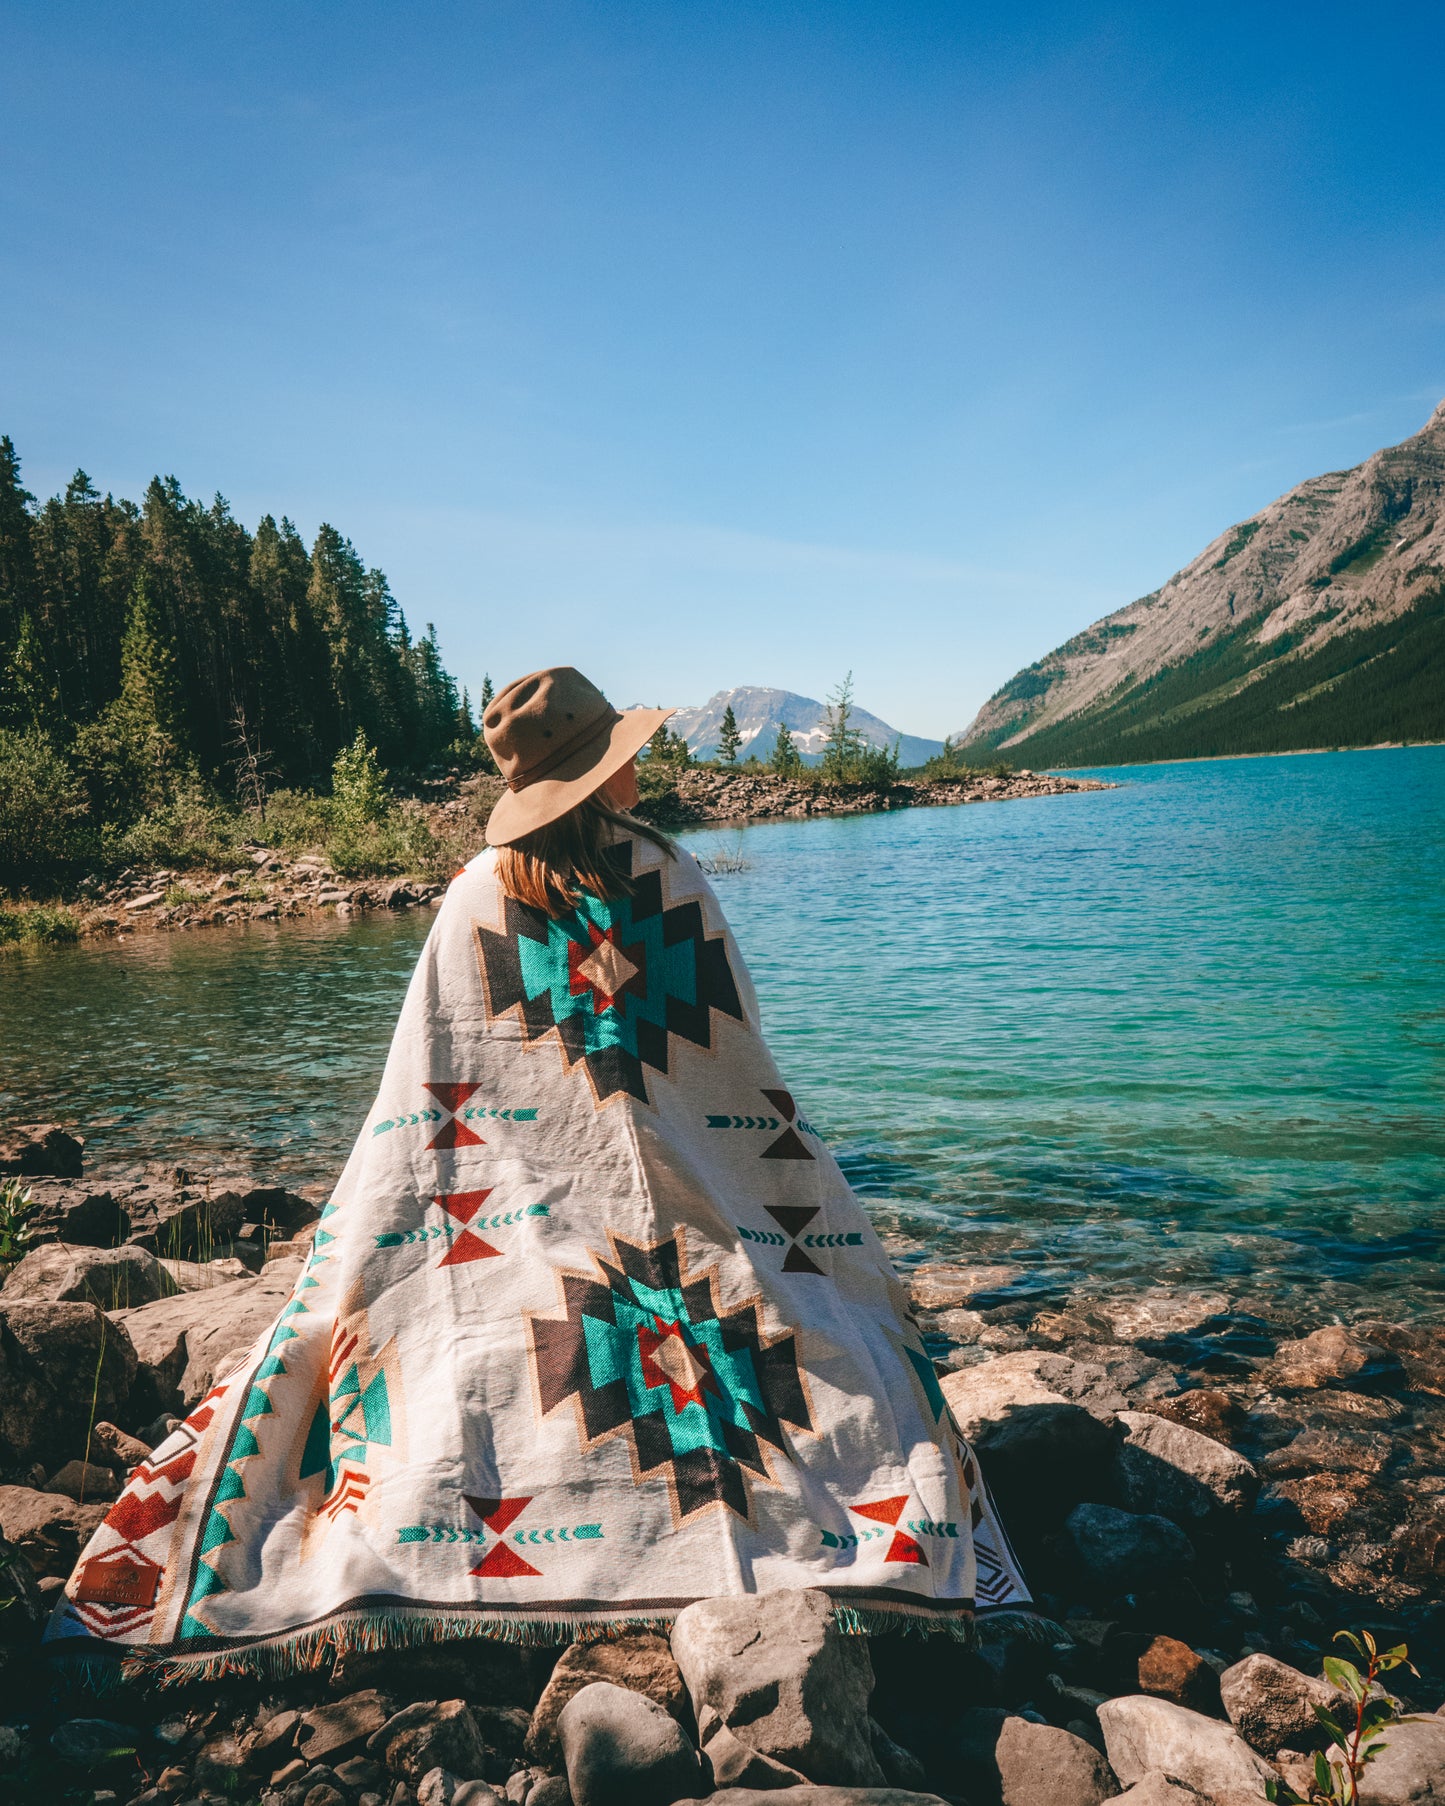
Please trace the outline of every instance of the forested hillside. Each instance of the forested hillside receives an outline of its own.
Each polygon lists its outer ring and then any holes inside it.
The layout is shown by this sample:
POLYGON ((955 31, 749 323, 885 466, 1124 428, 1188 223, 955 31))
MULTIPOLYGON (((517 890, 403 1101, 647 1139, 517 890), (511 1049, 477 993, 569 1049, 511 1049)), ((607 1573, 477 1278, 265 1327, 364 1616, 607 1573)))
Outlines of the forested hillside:
POLYGON ((40 729, 72 750, 81 767, 104 785, 120 782, 129 739, 162 736, 204 776, 223 783, 247 750, 263 755, 275 782, 301 784, 327 774, 338 750, 361 731, 385 762, 409 769, 423 768, 476 731, 454 681, 444 670, 432 630, 415 642, 381 571, 367 568, 348 538, 323 524, 309 550, 289 520, 264 516, 253 534, 234 518, 219 495, 209 507, 186 497, 173 478, 152 480, 140 506, 99 492, 79 470, 62 495, 37 506, 24 488, 13 444, 0 438, 0 727, 40 729))
POLYGON ((1445 738, 1445 407, 1443 403, 1421 432, 1352 469, 1312 478, 1224 533, 1157 591, 1106 617, 1018 674, 991 698, 962 737, 962 749, 1001 749, 1036 766, 1073 766, 1445 738))

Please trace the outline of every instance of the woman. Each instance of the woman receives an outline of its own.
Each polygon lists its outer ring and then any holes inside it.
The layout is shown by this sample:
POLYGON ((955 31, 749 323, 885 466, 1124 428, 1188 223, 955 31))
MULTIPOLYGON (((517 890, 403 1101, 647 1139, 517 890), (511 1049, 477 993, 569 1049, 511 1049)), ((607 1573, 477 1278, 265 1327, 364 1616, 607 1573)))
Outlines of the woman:
POLYGON ((314 1659, 322 1650, 471 1635, 550 1643, 625 1623, 665 1623, 696 1597, 823 1587, 851 1626, 968 1629, 975 1606, 1025 1603, 1022 1582, 876 1234, 765 1050, 752 985, 717 902, 694 860, 624 811, 637 800, 635 756, 671 711, 618 711, 576 670, 557 667, 514 682, 487 709, 483 731, 507 785, 486 826, 490 846, 453 880, 411 982, 378 1094, 286 1310, 248 1358, 139 1469, 89 1547, 47 1634, 65 1652, 113 1650, 181 1675, 314 1659))

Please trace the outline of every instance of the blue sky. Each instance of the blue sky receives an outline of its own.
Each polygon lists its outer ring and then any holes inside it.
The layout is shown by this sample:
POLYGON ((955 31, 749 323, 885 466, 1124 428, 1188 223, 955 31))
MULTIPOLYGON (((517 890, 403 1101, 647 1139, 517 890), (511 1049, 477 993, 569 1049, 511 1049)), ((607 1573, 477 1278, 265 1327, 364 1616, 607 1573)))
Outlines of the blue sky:
POLYGON ((1310 473, 1350 464, 1418 429, 1445 391, 1445 16, 1437 4, 979 5, 598 0, 598 4, 236 4, 9 0, 0 73, 6 151, 0 217, 0 429, 15 438, 31 489, 49 494, 81 463, 100 486, 135 498, 158 470, 206 500, 219 489, 244 521, 286 511, 308 534, 329 519, 386 571, 413 624, 436 620, 448 661, 471 686, 552 662, 576 662, 621 702, 693 702, 740 682, 822 693, 851 666, 860 702, 907 731, 943 735, 1016 670, 1107 610, 1155 587, 1219 531, 1310 473))

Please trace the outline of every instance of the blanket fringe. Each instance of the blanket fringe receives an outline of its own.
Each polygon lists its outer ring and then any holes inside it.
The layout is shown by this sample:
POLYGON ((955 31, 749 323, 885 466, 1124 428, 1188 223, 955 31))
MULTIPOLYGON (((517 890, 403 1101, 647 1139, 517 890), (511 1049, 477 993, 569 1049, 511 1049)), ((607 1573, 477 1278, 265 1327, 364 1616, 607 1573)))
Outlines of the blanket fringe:
MULTIPOLYGON (((56 1665, 97 1693, 126 1680, 168 1686, 246 1677, 272 1680, 316 1670, 343 1656, 478 1639, 529 1648, 605 1640, 635 1628, 668 1632, 675 1614, 620 1613, 616 1618, 559 1617, 526 1619, 384 1609, 342 1614, 312 1628, 231 1649, 191 1655, 153 1655, 131 1648, 119 1659, 56 1647, 52 1651, 56 1665)), ((834 1603, 834 1619, 842 1633, 852 1635, 942 1635, 971 1647, 978 1639, 972 1614, 934 1613, 924 1610, 834 1603)), ((1042 1629, 1028 1632, 1046 1641, 1056 1640, 1042 1629)), ((1006 1614, 1025 1622, 1029 1614, 1006 1614)))

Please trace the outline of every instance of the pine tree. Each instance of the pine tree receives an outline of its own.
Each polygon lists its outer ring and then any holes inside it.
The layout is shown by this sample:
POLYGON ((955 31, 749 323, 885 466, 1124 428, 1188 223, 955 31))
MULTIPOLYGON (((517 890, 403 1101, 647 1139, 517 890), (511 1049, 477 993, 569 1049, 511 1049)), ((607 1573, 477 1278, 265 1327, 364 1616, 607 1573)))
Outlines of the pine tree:
POLYGON ((770 762, 771 769, 780 776, 791 777, 802 768, 803 761, 787 725, 780 722, 770 762))
POLYGON ((868 747, 862 732, 851 724, 854 707, 851 670, 828 698, 826 711, 827 735, 820 761, 820 770, 825 782, 839 784, 858 783, 868 747))
POLYGON ((730 765, 736 765, 741 737, 732 706, 730 701, 725 708, 719 736, 718 755, 721 762, 730 765))
POLYGON ((175 654, 166 642, 145 579, 138 579, 132 591, 128 622, 121 652, 121 689, 115 700, 76 735, 75 755, 102 819, 125 824, 169 801, 189 765, 181 738, 181 708, 175 654))

